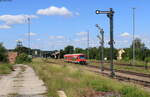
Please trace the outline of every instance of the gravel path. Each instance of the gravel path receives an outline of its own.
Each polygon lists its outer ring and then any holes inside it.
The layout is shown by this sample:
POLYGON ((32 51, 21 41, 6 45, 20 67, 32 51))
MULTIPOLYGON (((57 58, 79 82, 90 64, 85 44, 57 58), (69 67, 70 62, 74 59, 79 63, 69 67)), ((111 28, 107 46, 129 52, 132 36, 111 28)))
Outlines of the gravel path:
POLYGON ((0 97, 45 97, 47 96, 43 96, 46 94, 47 90, 45 86, 44 85, 43 81, 38 78, 32 68, 26 65, 18 64, 20 65, 15 65, 15 71, 10 74, 9 75, 0 77, 0 97))

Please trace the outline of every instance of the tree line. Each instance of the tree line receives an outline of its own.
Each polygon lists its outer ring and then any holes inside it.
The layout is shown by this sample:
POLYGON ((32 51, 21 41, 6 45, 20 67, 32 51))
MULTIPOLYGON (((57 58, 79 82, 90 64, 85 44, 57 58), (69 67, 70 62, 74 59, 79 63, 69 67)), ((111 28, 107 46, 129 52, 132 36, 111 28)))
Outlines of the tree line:
MULTIPOLYGON (((133 44, 134 42, 135 50, 135 59, 141 61, 147 61, 149 60, 150 62, 150 49, 146 47, 144 43, 142 43, 141 39, 137 38, 132 42, 132 43, 130 47, 126 48, 123 48, 123 49, 125 52, 122 57, 123 57, 123 60, 127 60, 125 61, 132 60, 133 58, 133 44)), ((66 54, 81 53, 86 54, 88 56, 89 54, 89 59, 95 59, 99 60, 101 56, 101 51, 100 53, 101 46, 97 47, 91 47, 87 49, 86 47, 86 49, 80 48, 74 48, 74 46, 70 45, 69 45, 63 49, 60 50, 60 58, 64 58, 62 57, 66 54)), ((106 47, 104 47, 104 58, 107 58, 109 61, 110 57, 110 48, 106 47)), ((118 54, 118 50, 120 49, 114 48, 114 59, 117 59, 118 54)))
MULTIPOLYGON (((66 46, 64 49, 51 51, 43 51, 39 49, 31 49, 24 46, 16 46, 16 48, 14 49, 8 50, 4 47, 2 43, 0 43, 0 62, 5 62, 9 61, 7 59, 7 52, 10 51, 14 51, 19 53, 17 54, 21 54, 23 53, 27 55, 32 55, 34 57, 53 57, 53 55, 55 52, 59 52, 59 54, 57 58, 63 58, 64 55, 67 54, 82 53, 87 55, 89 59, 94 59, 99 60, 101 56, 101 52, 100 51, 101 47, 100 46, 98 47, 93 47, 82 49, 84 48, 77 48, 79 47, 75 48, 74 46, 70 45, 66 46)), ((145 61, 150 61, 150 49, 146 47, 144 43, 142 43, 141 39, 137 38, 132 42, 132 43, 130 47, 126 48, 123 48, 125 52, 123 55, 123 60, 130 61, 128 60, 132 60, 133 56, 133 42, 135 45, 135 58, 136 60, 145 61)), ((104 58, 110 59, 110 48, 106 47, 104 47, 104 58)), ((117 59, 118 53, 118 51, 119 49, 114 48, 114 59, 117 59)))

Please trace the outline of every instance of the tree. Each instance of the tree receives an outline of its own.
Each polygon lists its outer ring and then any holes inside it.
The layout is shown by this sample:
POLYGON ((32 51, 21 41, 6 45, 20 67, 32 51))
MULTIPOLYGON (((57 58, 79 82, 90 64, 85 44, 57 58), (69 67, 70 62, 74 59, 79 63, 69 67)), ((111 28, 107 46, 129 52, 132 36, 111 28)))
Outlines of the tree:
POLYGON ((70 45, 66 47, 65 48, 64 50, 65 54, 73 54, 74 52, 74 47, 70 45))
POLYGON ((75 53, 82 53, 86 54, 86 50, 85 50, 81 48, 75 48, 75 53))
POLYGON ((125 52, 123 56, 124 61, 125 60, 129 60, 133 59, 133 42, 135 45, 135 58, 136 60, 140 60, 144 61, 147 53, 146 54, 147 50, 147 47, 146 49, 144 42, 143 44, 140 38, 135 38, 135 39, 132 43, 130 47, 131 48, 127 48, 123 49, 125 50, 125 52))
POLYGON ((16 46, 15 51, 18 52, 18 54, 19 54, 23 53, 28 54, 30 49, 31 52, 31 49, 23 46, 19 47, 17 47, 16 46))
POLYGON ((143 43, 142 42, 140 38, 135 38, 132 43, 131 48, 133 48, 133 42, 135 44, 135 48, 137 48, 141 49, 145 48, 145 44, 143 43))
POLYGON ((5 47, 4 47, 2 43, 0 43, 0 62, 7 62, 7 51, 5 47))
POLYGON ((64 58, 65 53, 64 50, 61 49, 60 52, 60 56, 59 54, 60 58, 64 58))
POLYGON ((122 58, 123 56, 123 60, 129 61, 128 60, 132 59, 132 49, 130 48, 124 48, 125 53, 123 53, 122 58))
POLYGON ((96 55, 97 57, 99 53, 98 54, 98 49, 95 47, 91 48, 89 48, 89 58, 92 59, 96 59, 96 55))

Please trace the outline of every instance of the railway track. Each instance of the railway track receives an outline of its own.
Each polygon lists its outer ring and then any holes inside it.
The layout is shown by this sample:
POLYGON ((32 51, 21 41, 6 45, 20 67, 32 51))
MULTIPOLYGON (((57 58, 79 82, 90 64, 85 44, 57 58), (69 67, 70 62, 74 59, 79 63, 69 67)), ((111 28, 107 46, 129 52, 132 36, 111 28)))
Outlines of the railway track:
MULTIPOLYGON (((141 73, 129 71, 123 70, 119 70, 115 69, 116 72, 125 73, 127 74, 140 76, 145 77, 149 77, 150 79, 150 74, 141 73)), ((88 67, 100 69, 99 68, 98 66, 88 65, 87 64, 88 67)), ((104 67, 104 70, 111 70, 108 68, 104 67)))
MULTIPOLYGON (((130 66, 134 67, 145 68, 150 69, 150 66, 146 66, 138 65, 127 64, 119 63, 114 63, 115 65, 124 66, 130 66)), ((89 62, 99 63, 101 62, 95 61, 91 61, 89 62)), ((107 63, 111 63, 109 62, 103 62, 107 64, 107 63)))
MULTIPOLYGON (((139 73, 135 72, 120 70, 115 70, 115 74, 116 74, 114 78, 115 79, 123 81, 130 82, 141 85, 145 87, 149 87, 148 88, 150 92, 150 74, 139 73)), ((104 70, 105 71, 101 72, 98 66, 86 65, 82 65, 87 68, 83 69, 83 70, 87 69, 86 70, 93 72, 97 74, 101 74, 105 76, 110 77, 110 70, 108 68, 104 68, 104 70)), ((67 64, 63 62, 65 61, 60 60, 62 61, 59 63, 58 61, 54 62, 45 61, 48 63, 52 63, 60 65, 61 62, 63 64, 67 64)), ((71 64, 73 64, 72 62, 71 64)))
MULTIPOLYGON (((124 71, 120 70, 116 70, 115 72, 116 74, 114 78, 122 81, 132 82, 138 84, 142 85, 142 86, 150 88, 150 75, 148 74, 139 73, 133 72, 124 71)), ((110 70, 108 68, 104 68, 104 70, 102 73, 99 68, 94 66, 89 65, 85 67, 93 68, 95 69, 86 69, 89 71, 96 72, 94 73, 100 74, 100 73, 106 76, 110 77, 110 70)))

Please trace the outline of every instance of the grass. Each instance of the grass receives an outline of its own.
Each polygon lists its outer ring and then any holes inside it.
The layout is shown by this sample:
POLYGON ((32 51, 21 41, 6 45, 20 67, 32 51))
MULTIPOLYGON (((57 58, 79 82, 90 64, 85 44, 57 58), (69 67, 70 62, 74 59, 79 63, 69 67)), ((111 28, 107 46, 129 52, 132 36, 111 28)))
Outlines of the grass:
MULTIPOLYGON (((118 70, 123 70, 136 72, 143 73, 150 74, 150 69, 146 69, 141 67, 127 66, 116 65, 114 64, 115 65, 114 68, 118 70)), ((92 62, 94 63, 91 62, 88 64, 96 66, 100 66, 100 63, 96 63, 92 62)), ((104 63, 104 67, 110 68, 110 64, 106 63, 105 65, 104 63)))
MULTIPOLYGON (((132 64, 133 60, 126 61, 124 60, 115 60, 116 63, 125 64, 132 64)), ((135 65, 144 66, 147 64, 143 61, 141 61, 135 60, 135 65)), ((148 63, 147 66, 150 66, 150 63, 148 63)))
POLYGON ((12 65, 10 64, 4 63, 0 63, 0 74, 9 74, 12 70, 12 65))
MULTIPOLYGON (((132 64, 133 60, 127 60, 129 61, 121 60, 114 60, 114 63, 121 64, 132 64)), ((143 66, 148 65, 146 66, 150 66, 150 63, 147 63, 147 64, 143 61, 141 61, 135 60, 135 65, 143 66)), ((91 59, 88 61, 93 62, 98 62, 100 60, 91 59)), ((106 61, 104 62, 111 62, 108 60, 106 61)))
POLYGON ((136 86, 132 84, 129 84, 117 81, 118 80, 111 79, 103 76, 97 75, 94 73, 88 71, 82 70, 83 66, 77 65, 69 65, 71 66, 65 65, 67 63, 64 63, 58 60, 50 60, 50 63, 46 63, 46 62, 40 59, 34 59, 32 63, 30 64, 34 69, 36 72, 45 83, 48 89, 48 97, 58 97, 57 91, 62 90, 66 93, 67 97, 90 97, 87 95, 93 92, 93 91, 104 92, 111 92, 119 94, 122 97, 150 97, 150 93, 147 92, 142 89, 139 88, 141 88, 140 86, 136 86), (56 62, 60 64, 60 65, 54 63, 56 62))

